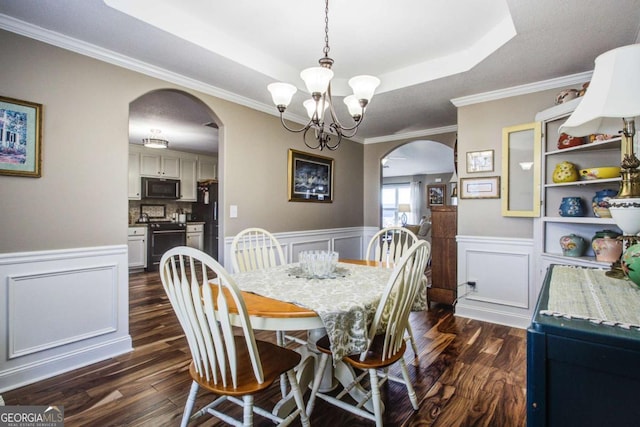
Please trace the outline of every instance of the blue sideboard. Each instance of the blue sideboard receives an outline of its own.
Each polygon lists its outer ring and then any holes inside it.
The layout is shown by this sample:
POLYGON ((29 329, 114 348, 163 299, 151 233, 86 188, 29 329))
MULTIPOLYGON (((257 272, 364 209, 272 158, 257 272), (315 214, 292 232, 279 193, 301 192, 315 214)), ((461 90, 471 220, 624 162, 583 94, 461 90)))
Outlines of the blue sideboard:
POLYGON ((559 266, 551 266, 547 272, 531 324, 527 331, 527 427, 550 426, 568 427, 573 426, 640 426, 640 331, 593 323, 587 320, 573 319, 544 315, 539 312, 548 308, 550 290, 554 285, 551 271, 559 266))

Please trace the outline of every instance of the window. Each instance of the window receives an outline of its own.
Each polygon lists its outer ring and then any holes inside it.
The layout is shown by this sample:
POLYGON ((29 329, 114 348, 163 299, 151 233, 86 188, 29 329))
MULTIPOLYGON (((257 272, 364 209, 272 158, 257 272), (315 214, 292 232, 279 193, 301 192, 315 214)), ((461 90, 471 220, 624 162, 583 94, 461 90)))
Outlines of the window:
POLYGON ((400 217, 398 213, 398 205, 401 203, 411 203, 410 193, 411 194, 409 183, 403 183, 401 184, 387 184, 382 186, 382 226, 387 227, 401 224, 400 217))

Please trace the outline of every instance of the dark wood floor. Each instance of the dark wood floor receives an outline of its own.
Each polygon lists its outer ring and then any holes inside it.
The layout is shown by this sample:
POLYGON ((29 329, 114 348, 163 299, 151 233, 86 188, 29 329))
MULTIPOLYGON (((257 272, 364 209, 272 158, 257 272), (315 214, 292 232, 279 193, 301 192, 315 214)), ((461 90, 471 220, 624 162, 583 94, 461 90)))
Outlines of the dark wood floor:
MULTIPOLYGON (((411 350, 405 355, 420 405, 419 411, 413 411, 403 387, 392 383, 386 385, 383 392, 386 407, 385 426, 482 426, 505 427, 525 425, 526 335, 524 330, 455 317, 449 307, 435 305, 428 312, 412 313, 411 322, 420 353, 418 361, 414 362, 411 350)), ((130 276, 130 330, 134 347, 133 352, 5 393, 3 397, 7 405, 64 405, 65 426, 161 426, 178 425, 190 384, 187 368, 190 360, 188 346, 164 293, 157 274, 135 273, 130 276)), ((372 426, 372 422, 360 419, 318 400, 310 422, 316 426, 372 426)), ((204 416, 190 425, 209 426, 225 425, 215 419, 204 416)), ((272 339, 273 333, 258 333, 259 339, 272 339)), ((273 393, 265 398, 275 400, 278 396, 278 388, 274 387, 273 393)), ((256 417, 256 425, 273 425, 256 417)), ((208 396, 201 392, 198 403, 204 402, 208 396)))

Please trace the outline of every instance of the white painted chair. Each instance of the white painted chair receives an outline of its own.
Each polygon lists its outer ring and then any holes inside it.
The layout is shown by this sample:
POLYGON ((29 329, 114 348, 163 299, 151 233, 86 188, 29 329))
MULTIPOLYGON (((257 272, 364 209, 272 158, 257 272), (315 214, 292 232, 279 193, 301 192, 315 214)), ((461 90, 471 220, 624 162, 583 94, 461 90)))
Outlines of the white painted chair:
MULTIPOLYGON (((232 265, 234 273, 258 270, 285 264, 286 260, 281 245, 273 234, 263 228, 251 227, 243 230, 236 235, 233 240, 230 248, 232 265)), ((281 346, 286 346, 287 342, 294 342, 300 345, 306 345, 306 342, 295 337, 287 335, 282 331, 277 331, 276 336, 277 344, 281 346)), ((281 393, 283 397, 287 394, 286 377, 281 377, 281 393)))
POLYGON ((241 292, 225 269, 208 255, 194 248, 181 246, 169 250, 161 257, 159 274, 165 290, 187 339, 192 357, 189 372, 193 380, 185 406, 181 426, 186 426, 191 419, 197 418, 207 413, 235 426, 252 426, 254 412, 281 426, 288 425, 299 416, 303 425, 308 427, 309 423, 305 410, 303 398, 294 370, 301 358, 300 354, 272 343, 256 340, 241 292), (254 395, 267 390, 282 373, 287 375, 297 408, 284 418, 275 415, 269 411, 254 405, 254 395), (214 401, 200 409, 192 415, 197 393, 200 387, 218 396, 214 401), (243 407, 243 418, 241 422, 216 408, 226 400, 243 407), (232 320, 239 323, 241 327, 232 327, 232 320))
POLYGON ((238 233, 234 238, 231 245, 231 255, 232 265, 234 272, 239 272, 252 271, 281 265, 286 263, 284 253, 280 244, 273 234, 263 228, 246 228, 238 233))
MULTIPOLYGON (((395 263, 407 252, 409 248, 419 240, 417 236, 411 231, 404 227, 393 226, 382 229, 375 234, 369 242, 365 256, 367 260, 395 263)), ((416 359, 418 356, 418 351, 410 324, 407 323, 407 335, 416 359)))
POLYGON ((378 427, 383 426, 380 387, 388 380, 405 384, 413 409, 418 411, 418 402, 408 374, 407 367, 403 357, 406 347, 404 334, 412 305, 420 288, 420 283, 430 255, 430 244, 425 241, 419 241, 410 248, 397 263, 385 289, 368 332, 367 347, 363 353, 344 357, 342 361, 354 368, 362 370, 361 374, 348 386, 334 396, 318 392, 324 370, 328 361, 331 357, 330 343, 326 335, 316 343, 318 350, 322 353, 310 397, 307 406, 307 414, 311 414, 316 398, 319 397, 332 404, 355 414, 374 421, 378 427), (354 405, 350 396, 346 401, 342 399, 355 387, 367 388, 369 386, 362 400, 354 405), (400 363, 402 378, 389 375, 388 367, 395 363, 400 363), (373 414, 363 407, 370 399, 372 402, 373 414))

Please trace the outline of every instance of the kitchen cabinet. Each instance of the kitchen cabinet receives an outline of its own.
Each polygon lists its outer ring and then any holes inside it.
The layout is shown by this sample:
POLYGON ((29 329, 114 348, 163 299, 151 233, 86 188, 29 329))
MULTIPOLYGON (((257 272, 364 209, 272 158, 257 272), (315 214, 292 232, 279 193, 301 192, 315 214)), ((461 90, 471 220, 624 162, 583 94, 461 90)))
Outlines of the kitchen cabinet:
POLYGON ((128 227, 128 265, 130 269, 145 268, 147 267, 147 226, 141 226, 139 227, 128 227))
POLYGON ((457 288, 456 284, 457 272, 457 246, 456 242, 457 224, 457 206, 433 206, 431 209, 431 219, 432 225, 431 234, 432 238, 431 243, 431 285, 428 289, 427 294, 427 299, 429 303, 436 302, 453 305, 457 297, 457 288))
POLYGON ((140 153, 136 152, 129 152, 128 169, 128 200, 141 200, 141 190, 140 167, 140 153))
POLYGON ((607 166, 619 166, 621 159, 621 138, 617 136, 611 139, 560 149, 558 148, 559 126, 563 124, 583 98, 577 98, 536 114, 536 121, 542 122, 541 179, 541 216, 534 220, 534 237, 535 251, 538 256, 538 267, 536 271, 536 283, 541 283, 547 268, 552 264, 564 264, 603 268, 610 268, 610 264, 596 261, 590 242, 596 232, 607 229, 620 232, 612 218, 596 218, 591 203, 596 191, 607 189, 618 191, 621 178, 582 180, 565 183, 554 183, 552 177, 555 166, 564 161, 574 164, 578 170, 592 167, 607 166), (582 257, 563 256, 559 241, 561 237, 570 234, 580 235, 588 244, 588 249, 582 257), (580 197, 586 214, 582 217, 564 217, 559 214, 559 208, 563 197, 580 197))
POLYGON ((162 155, 149 152, 142 152, 140 155, 140 171, 142 176, 145 176, 180 179, 180 159, 178 156, 162 155))
POLYGON ((186 237, 186 245, 200 250, 204 249, 204 224, 187 224, 186 237))
POLYGON ((197 199, 197 160, 194 158, 184 158, 180 158, 180 187, 181 195, 180 200, 187 202, 195 202, 197 199))
POLYGON ((209 156, 198 156, 198 168, 197 181, 213 180, 217 179, 217 158, 209 156))
MULTIPOLYGON (((637 392, 640 388, 640 372, 636 368, 640 359, 640 335, 636 329, 598 323, 580 319, 540 314, 549 307, 550 295, 560 284, 553 276, 553 270, 562 267, 556 265, 551 267, 545 278, 532 321, 527 331, 527 427, 557 426, 628 426, 637 425, 640 418, 640 408, 637 403, 637 392)), ((573 303, 567 304, 566 311, 570 310, 573 303)))

